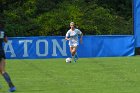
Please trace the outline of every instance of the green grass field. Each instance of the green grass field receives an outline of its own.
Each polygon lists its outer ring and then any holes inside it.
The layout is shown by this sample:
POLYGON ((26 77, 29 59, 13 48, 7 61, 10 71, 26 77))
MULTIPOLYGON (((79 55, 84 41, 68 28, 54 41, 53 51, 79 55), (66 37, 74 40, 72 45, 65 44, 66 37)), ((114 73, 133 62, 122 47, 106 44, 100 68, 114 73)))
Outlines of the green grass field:
MULTIPOLYGON (((79 59, 77 63, 71 63, 69 64, 65 63, 65 59, 48 59, 28 60, 7 60, 7 71, 11 76, 11 77, 17 88, 17 91, 14 93, 140 93, 140 56, 135 56, 137 57, 125 57, 105 58, 89 58, 91 59, 85 58, 79 59)), ((8 93, 8 87, 4 80, 2 76, 0 76, 0 82, 2 86, 1 90, 0 88, 0 93, 8 93)))

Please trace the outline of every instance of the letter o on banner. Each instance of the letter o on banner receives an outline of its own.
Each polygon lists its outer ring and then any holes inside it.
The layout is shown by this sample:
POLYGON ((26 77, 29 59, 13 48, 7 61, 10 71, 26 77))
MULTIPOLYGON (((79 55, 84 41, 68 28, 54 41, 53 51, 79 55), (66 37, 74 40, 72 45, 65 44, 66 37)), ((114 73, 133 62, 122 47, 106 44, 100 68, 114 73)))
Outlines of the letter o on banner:
POLYGON ((48 41, 46 40, 37 40, 36 45, 36 54, 39 56, 47 56, 48 54, 48 41), (42 48, 42 46, 40 46, 40 43, 44 43, 45 47, 44 45, 44 53, 41 54, 40 52, 40 48, 42 48))

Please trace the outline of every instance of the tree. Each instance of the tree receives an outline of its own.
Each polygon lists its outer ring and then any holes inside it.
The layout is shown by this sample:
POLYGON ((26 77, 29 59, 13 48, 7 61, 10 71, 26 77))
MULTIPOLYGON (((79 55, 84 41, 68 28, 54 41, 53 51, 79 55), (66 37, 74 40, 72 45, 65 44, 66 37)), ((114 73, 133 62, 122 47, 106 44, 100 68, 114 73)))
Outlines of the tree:
POLYGON ((125 1, 119 0, 113 0, 115 1, 109 0, 2 0, 0 3, 0 9, 1 13, 4 17, 4 19, 1 15, 1 20, 3 19, 5 23, 6 23, 6 30, 8 34, 8 36, 25 36, 54 35, 65 35, 66 32, 69 28, 69 24, 72 20, 76 23, 77 27, 81 29, 84 33, 84 34, 91 35, 98 35, 111 34, 109 35, 116 34, 132 34, 132 17, 131 12, 132 14, 131 1, 129 0, 125 1))

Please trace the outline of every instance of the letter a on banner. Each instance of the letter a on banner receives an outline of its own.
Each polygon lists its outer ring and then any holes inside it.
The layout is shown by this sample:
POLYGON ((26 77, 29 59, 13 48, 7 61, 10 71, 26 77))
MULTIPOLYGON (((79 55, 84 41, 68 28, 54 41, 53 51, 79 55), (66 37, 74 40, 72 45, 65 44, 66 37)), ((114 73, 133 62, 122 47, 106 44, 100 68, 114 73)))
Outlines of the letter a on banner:
POLYGON ((11 55, 10 57, 16 57, 16 55, 12 45, 12 41, 10 40, 9 39, 8 43, 5 44, 4 49, 7 54, 8 52, 12 54, 11 55))

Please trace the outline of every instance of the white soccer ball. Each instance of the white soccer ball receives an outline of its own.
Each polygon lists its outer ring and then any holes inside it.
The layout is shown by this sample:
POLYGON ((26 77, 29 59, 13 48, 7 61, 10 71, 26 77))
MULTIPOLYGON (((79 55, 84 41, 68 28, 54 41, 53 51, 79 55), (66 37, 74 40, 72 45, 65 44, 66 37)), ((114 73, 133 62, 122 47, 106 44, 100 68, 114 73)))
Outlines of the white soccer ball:
POLYGON ((66 63, 71 63, 72 59, 70 58, 66 58, 66 63))

